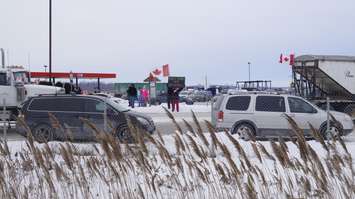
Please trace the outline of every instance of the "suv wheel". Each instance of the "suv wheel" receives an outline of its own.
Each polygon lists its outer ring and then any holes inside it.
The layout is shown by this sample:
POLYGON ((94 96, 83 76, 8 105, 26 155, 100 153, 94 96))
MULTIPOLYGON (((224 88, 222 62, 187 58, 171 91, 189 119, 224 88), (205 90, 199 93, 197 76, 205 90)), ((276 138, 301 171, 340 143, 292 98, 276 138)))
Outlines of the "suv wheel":
POLYGON ((341 131, 339 127, 337 125, 331 124, 330 125, 329 131, 327 131, 327 127, 326 126, 324 127, 323 128, 321 132, 324 139, 327 140, 332 140, 334 136, 334 138, 336 138, 340 136, 340 131, 341 131))
POLYGON ((248 141, 253 137, 251 136, 255 136, 255 131, 253 127, 251 125, 244 123, 245 124, 241 124, 236 127, 232 133, 234 134, 238 134, 240 138, 246 141, 248 141))
POLYGON ((33 135, 36 141, 40 142, 41 143, 51 141, 53 140, 53 130, 49 125, 45 124, 38 124, 32 131, 33 135))
POLYGON ((129 128, 127 125, 123 125, 119 127, 118 127, 116 131, 116 137, 122 142, 132 143, 133 142, 133 138, 129 128))

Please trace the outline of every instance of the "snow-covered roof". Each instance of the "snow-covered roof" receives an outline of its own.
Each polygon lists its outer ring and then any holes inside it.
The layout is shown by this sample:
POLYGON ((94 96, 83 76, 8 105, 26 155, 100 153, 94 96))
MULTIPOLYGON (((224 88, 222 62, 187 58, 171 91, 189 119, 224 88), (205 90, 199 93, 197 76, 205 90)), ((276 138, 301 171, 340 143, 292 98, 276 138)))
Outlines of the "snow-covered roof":
POLYGON ((296 63, 298 61, 313 61, 317 60, 328 61, 348 61, 355 62, 355 56, 351 56, 333 55, 300 55, 302 56, 297 56, 295 59, 296 63))

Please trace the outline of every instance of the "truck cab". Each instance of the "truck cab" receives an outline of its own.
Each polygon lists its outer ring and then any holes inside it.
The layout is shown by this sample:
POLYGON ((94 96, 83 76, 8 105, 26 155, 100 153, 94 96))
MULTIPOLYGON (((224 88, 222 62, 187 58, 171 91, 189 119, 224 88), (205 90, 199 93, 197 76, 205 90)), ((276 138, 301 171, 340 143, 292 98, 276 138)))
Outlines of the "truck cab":
POLYGON ((36 96, 42 94, 59 94, 64 93, 64 89, 52 86, 39 85, 35 84, 31 84, 29 73, 23 67, 19 66, 8 66, 8 67, 0 69, 0 106, 2 110, 5 105, 7 111, 8 110, 12 114, 17 115, 17 107, 24 101, 29 97, 36 96))

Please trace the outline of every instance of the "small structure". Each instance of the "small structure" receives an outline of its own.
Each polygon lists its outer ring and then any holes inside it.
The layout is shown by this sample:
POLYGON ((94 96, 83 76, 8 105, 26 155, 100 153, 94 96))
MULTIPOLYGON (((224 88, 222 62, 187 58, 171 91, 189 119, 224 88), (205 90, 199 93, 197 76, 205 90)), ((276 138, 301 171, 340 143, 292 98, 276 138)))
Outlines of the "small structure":
POLYGON ((143 81, 145 82, 149 82, 147 83, 152 82, 158 82, 162 81, 158 78, 154 76, 150 73, 150 75, 143 81))
POLYGON ((249 91, 264 91, 270 89, 271 89, 271 83, 273 83, 269 80, 255 80, 253 81, 237 81, 236 84, 236 88, 239 90, 243 89, 249 91))
POLYGON ((144 80, 144 82, 148 82, 149 84, 149 96, 150 104, 154 103, 156 99, 157 95, 156 83, 161 80, 156 77, 151 73, 150 73, 148 77, 144 80))

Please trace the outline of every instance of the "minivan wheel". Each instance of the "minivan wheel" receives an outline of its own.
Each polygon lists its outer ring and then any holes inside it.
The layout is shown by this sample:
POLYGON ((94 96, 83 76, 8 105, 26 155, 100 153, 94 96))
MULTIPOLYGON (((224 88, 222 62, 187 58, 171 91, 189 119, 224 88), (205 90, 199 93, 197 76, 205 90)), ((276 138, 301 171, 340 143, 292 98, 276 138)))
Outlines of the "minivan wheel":
POLYGON ((321 130, 324 139, 327 140, 332 140, 334 136, 334 138, 336 138, 340 136, 340 131, 339 127, 335 126, 337 125, 331 124, 330 125, 329 131, 327 131, 327 127, 325 126, 322 130, 322 132, 321 130))
POLYGON ((49 125, 45 124, 38 124, 32 131, 33 135, 36 141, 40 142, 41 143, 51 141, 53 140, 53 130, 49 125))
POLYGON ((254 128, 251 125, 247 124, 241 124, 237 126, 232 133, 234 134, 238 134, 241 139, 245 141, 249 141, 255 134, 254 128))
POLYGON ((123 125, 123 126, 117 128, 116 133, 116 137, 122 142, 132 143, 133 141, 133 137, 128 126, 127 125, 123 125))

